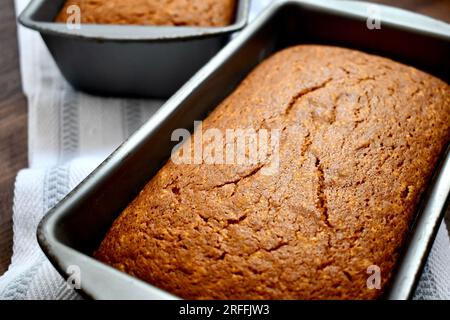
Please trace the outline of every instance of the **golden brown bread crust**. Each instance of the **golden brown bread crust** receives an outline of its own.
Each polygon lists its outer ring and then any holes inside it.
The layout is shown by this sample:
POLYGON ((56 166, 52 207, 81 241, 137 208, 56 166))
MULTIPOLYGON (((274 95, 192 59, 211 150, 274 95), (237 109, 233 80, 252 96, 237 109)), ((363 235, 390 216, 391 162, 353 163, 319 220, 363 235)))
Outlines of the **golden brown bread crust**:
POLYGON ((233 22, 235 11, 235 0, 68 0, 54 21, 64 23, 68 20, 67 8, 72 5, 78 5, 81 11, 81 23, 106 24, 158 25, 187 26, 197 26, 216 27, 229 25, 233 22))
POLYGON ((412 216, 437 160, 450 139, 450 91, 447 84, 423 72, 387 59, 343 48, 311 45, 300 45, 277 53, 259 65, 225 101, 205 120, 203 128, 283 128, 280 146, 280 174, 273 176, 262 175, 260 170, 263 164, 247 167, 220 165, 177 165, 169 161, 114 223, 95 255, 98 259, 181 297, 191 299, 370 299, 379 297, 383 290, 367 289, 367 268, 374 264, 381 268, 383 289, 391 276, 412 216))

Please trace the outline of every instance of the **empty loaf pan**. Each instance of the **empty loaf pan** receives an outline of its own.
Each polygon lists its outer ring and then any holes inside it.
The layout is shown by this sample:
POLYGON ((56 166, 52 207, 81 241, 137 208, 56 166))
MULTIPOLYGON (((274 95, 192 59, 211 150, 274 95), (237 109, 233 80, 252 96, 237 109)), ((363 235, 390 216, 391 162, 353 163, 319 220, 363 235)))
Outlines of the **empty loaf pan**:
POLYGON ((23 25, 39 32, 48 47, 64 77, 77 89, 92 93, 106 95, 117 95, 168 98, 221 49, 229 39, 230 33, 240 30, 246 25, 249 5, 249 0, 238 0, 234 24, 223 27, 175 27, 151 26, 82 24, 80 29, 68 29, 66 24, 53 22, 66 0, 33 0, 19 17, 19 22, 23 25))
MULTIPOLYGON (((38 240, 45 253, 64 277, 68 277, 67 268, 73 264, 80 267, 82 279, 81 290, 87 296, 97 299, 153 299, 176 298, 168 293, 131 277, 95 260, 91 256, 116 217, 136 196, 143 187, 157 172, 169 157, 174 144, 171 140, 171 132, 178 128, 192 129, 194 120, 202 119, 233 90, 255 65, 273 53, 291 45, 303 43, 330 44, 357 49, 385 56, 415 66, 444 79, 449 73, 449 26, 435 20, 404 11, 382 6, 382 29, 370 30, 366 27, 367 3, 344 1, 311 2, 301 1, 285 1, 275 3, 233 40, 170 99, 149 121, 118 149, 91 175, 44 218, 38 229, 38 240)), ((450 189, 450 155, 448 151, 443 157, 440 165, 424 197, 404 250, 402 259, 385 297, 391 299, 406 299, 411 298, 444 212, 450 189)))

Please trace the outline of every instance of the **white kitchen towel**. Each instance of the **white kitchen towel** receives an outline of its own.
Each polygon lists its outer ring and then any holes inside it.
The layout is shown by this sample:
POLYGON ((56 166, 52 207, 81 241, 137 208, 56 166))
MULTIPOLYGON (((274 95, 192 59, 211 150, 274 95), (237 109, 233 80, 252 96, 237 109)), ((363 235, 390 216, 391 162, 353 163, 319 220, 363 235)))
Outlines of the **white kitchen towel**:
MULTIPOLYGON (((30 168, 20 172, 16 178, 13 221, 14 238, 12 263, 7 272, 0 278, 0 299, 76 299, 80 296, 70 289, 45 257, 37 243, 35 235, 37 225, 43 215, 73 188, 119 145, 156 111, 163 101, 101 98, 74 91, 61 76, 39 35, 33 31, 19 27, 19 43, 22 78, 24 91, 28 98, 29 118, 29 160, 30 168)), ((450 271, 447 267, 450 263, 450 245, 447 229, 443 223, 434 245, 416 294, 416 299, 450 299, 450 271)), ((253 0, 251 12, 252 17, 271 0, 253 0)), ((29 0, 16 0, 16 11, 20 13, 29 0)))

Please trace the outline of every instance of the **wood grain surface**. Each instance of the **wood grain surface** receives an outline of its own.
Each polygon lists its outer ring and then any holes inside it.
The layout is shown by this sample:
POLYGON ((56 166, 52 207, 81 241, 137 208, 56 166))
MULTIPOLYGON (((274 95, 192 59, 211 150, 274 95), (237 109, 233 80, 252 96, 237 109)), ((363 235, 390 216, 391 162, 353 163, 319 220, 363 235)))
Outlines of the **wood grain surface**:
MULTIPOLYGON (((27 115, 26 100, 21 91, 20 73, 18 57, 16 23, 13 0, 0 0, 0 7, 0 276, 6 270, 9 264, 12 251, 12 205, 15 176, 19 170, 27 166, 27 115)), ((372 2, 396 6, 427 15, 450 22, 450 0, 373 0, 372 2)), ((446 219, 450 225, 450 215, 447 214, 446 219)))
POLYGON ((15 17, 13 0, 1 0, 0 3, 0 275, 6 270, 9 264, 12 251, 12 219, 13 189, 15 178, 17 171, 27 166, 27 114, 26 99, 22 93, 18 55, 15 17))

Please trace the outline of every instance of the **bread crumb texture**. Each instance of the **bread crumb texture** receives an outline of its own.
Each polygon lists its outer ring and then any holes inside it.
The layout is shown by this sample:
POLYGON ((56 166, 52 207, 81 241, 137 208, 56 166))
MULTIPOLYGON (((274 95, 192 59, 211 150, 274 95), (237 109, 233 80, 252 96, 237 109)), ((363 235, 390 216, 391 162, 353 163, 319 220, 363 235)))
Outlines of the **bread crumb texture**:
POLYGON ((81 18, 81 23, 104 24, 157 25, 180 26, 195 26, 216 27, 229 25, 233 22, 235 13, 236 0, 68 0, 54 21, 65 23, 73 12, 69 10, 71 6, 75 5, 80 8, 81 18))
POLYGON ((281 130, 279 173, 271 176, 260 174, 267 161, 246 167, 235 165, 176 165, 170 161, 166 164, 114 223, 95 255, 97 259, 181 297, 189 299, 372 299, 380 297, 392 274, 419 199, 441 154, 448 144, 450 136, 450 90, 446 83, 414 68, 383 58, 344 48, 313 45, 300 45, 278 52, 259 65, 213 112, 204 122, 203 128, 264 128, 281 130), (368 289, 368 266, 377 265, 381 271, 381 290, 368 289))

